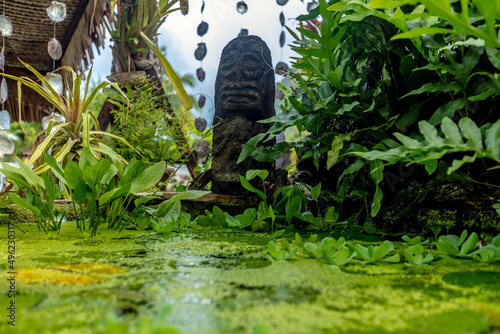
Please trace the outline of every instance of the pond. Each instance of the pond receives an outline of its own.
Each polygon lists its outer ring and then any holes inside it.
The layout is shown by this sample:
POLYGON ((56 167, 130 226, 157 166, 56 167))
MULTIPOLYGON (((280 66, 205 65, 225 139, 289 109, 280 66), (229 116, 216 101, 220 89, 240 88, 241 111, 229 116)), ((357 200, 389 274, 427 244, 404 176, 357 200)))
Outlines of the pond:
MULTIPOLYGON (((166 235, 134 230, 116 231, 100 228, 96 236, 91 238, 77 230, 72 222, 64 223, 59 234, 39 232, 34 224, 22 223, 15 231, 15 263, 9 263, 7 252, 3 251, 0 266, 7 278, 0 281, 1 291, 16 290, 16 298, 11 298, 4 292, 0 297, 3 310, 0 333, 294 333, 498 333, 500 329, 500 265, 447 258, 440 259, 416 272, 403 263, 367 265, 355 260, 339 270, 320 260, 297 256, 286 262, 271 261, 265 256, 267 243, 271 240, 270 234, 252 233, 237 229, 195 227, 166 235), (15 299, 15 328, 8 324, 6 309, 11 299, 15 299), (14 265, 15 279, 9 281, 10 265, 14 265)), ((8 225, 0 225, 0 235, 8 236, 8 225)), ((8 250, 7 237, 2 237, 2 250, 8 250)), ((285 237, 292 239, 296 231, 286 230, 285 237)), ((403 252, 397 242, 395 252, 403 252)))

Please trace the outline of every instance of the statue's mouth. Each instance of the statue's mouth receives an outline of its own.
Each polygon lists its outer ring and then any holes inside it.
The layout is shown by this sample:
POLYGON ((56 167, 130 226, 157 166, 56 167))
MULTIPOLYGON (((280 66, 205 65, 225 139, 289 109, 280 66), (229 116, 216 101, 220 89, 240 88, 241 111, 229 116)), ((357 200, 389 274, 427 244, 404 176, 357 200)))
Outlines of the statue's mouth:
POLYGON ((243 89, 232 89, 223 91, 220 96, 221 106, 222 104, 223 109, 229 110, 236 109, 240 110, 243 109, 262 109, 263 107, 261 94, 254 88, 250 89, 245 88, 243 89))

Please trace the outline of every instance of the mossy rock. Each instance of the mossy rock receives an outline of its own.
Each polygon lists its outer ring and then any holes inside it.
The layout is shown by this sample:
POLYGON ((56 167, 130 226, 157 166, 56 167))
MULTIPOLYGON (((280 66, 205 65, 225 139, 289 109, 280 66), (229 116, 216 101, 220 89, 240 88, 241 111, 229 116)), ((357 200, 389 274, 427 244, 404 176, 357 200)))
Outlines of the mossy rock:
MULTIPOLYGON (((18 206, 14 204, 0 207, 0 224, 4 223, 8 223, 14 221, 20 223, 35 223, 35 218, 32 212, 24 208, 18 206)), ((71 204, 55 204, 56 212, 60 213, 65 212, 66 220, 70 221, 75 220, 75 215, 73 207, 71 204)), ((84 218, 88 218, 88 214, 86 206, 83 206, 83 214, 84 218)), ((80 214, 80 208, 77 208, 79 216, 80 214)))

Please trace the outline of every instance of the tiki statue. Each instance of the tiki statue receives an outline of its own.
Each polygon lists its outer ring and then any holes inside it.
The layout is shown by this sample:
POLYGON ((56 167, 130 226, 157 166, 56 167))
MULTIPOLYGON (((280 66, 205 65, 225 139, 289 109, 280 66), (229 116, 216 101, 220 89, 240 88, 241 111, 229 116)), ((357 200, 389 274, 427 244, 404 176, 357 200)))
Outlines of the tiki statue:
POLYGON ((270 50, 262 39, 256 36, 237 37, 229 42, 222 52, 215 85, 215 113, 214 124, 218 124, 213 130, 213 152, 212 175, 214 192, 229 194, 236 194, 241 190, 238 174, 243 175, 250 169, 274 169, 274 163, 265 163, 249 158, 241 163, 236 164, 243 145, 252 137, 269 129, 270 125, 256 122, 275 115, 274 106, 275 89, 274 74, 270 50))

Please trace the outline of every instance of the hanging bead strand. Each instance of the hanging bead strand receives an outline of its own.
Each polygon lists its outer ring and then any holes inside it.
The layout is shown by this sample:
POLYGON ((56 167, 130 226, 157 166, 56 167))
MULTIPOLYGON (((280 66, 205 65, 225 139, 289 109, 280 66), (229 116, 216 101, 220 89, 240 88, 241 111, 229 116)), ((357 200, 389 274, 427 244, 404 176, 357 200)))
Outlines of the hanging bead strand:
MULTIPOLYGON (((238 3, 237 1, 236 8, 237 12, 243 15, 248 11, 248 5, 244 2, 246 1, 239 1, 238 3)), ((244 37, 249 35, 249 33, 248 29, 243 28, 243 18, 241 21, 241 29, 238 35, 238 37, 244 37)))
MULTIPOLYGON (((287 64, 283 59, 283 49, 285 45, 286 41, 285 24, 285 19, 286 21, 285 15, 282 10, 279 15, 279 21, 281 29, 279 37, 279 43, 281 55, 280 61, 276 64, 275 69, 275 73, 278 75, 285 76, 290 67, 287 64)), ((280 100, 284 99, 283 93, 280 89, 276 88, 276 97, 280 100)), ((276 0, 277 4, 280 6, 284 6, 289 0, 284 1, 276 0)))
MULTIPOLYGON (((14 153, 15 147, 14 143, 9 137, 5 136, 5 131, 10 130, 11 124, 11 120, 10 113, 5 108, 5 102, 8 97, 8 89, 6 80, 3 75, 0 85, 0 101, 2 105, 2 109, 0 112, 0 130, 1 134, 0 139, 0 158, 14 153)), ((13 31, 12 23, 6 14, 6 0, 3 1, 3 13, 0 17, 0 32, 2 35, 2 49, 0 52, 0 68, 3 74, 5 74, 5 37, 12 35, 13 31)), ((0 178, 0 191, 3 191, 3 175, 0 178)))
MULTIPOLYGON (((204 106, 206 101, 206 97, 203 92, 203 82, 205 79, 206 74, 203 68, 203 59, 206 54, 206 45, 203 41, 203 37, 208 31, 209 27, 208 23, 203 20, 203 15, 205 7, 205 1, 202 1, 201 12, 201 22, 197 28, 197 33, 200 37, 202 41, 198 44, 198 48, 195 52, 195 58, 200 61, 200 67, 196 70, 196 74, 197 78, 200 82, 200 91, 198 101, 198 105, 201 110, 204 106)), ((205 130, 207 125, 207 121, 202 117, 200 112, 200 117, 195 119, 195 128, 201 132, 205 130)))
MULTIPOLYGON (((54 26, 54 30, 53 37, 48 43, 47 51, 49 55, 53 61, 53 71, 55 71, 55 61, 61 59, 63 54, 62 47, 61 43, 57 40, 56 35, 56 24, 64 21, 67 15, 66 10, 66 5, 57 1, 53 1, 51 6, 46 9, 47 14, 54 26)), ((61 96, 63 92, 63 81, 61 75, 56 73, 47 73, 46 78, 51 87, 61 96)))
MULTIPOLYGON (((56 70, 55 65, 57 60, 61 59, 63 54, 61 43, 56 39, 56 24, 65 21, 67 14, 65 4, 57 1, 52 1, 52 5, 46 8, 46 12, 54 27, 53 37, 49 40, 47 48, 48 53, 52 60, 53 71, 46 74, 45 78, 52 89, 59 95, 63 95, 64 87, 62 77, 60 74, 53 72, 56 70)), ((51 114, 42 118, 42 129, 44 130, 49 126, 50 122, 64 122, 65 118, 61 115, 55 112, 55 105, 51 114)))

